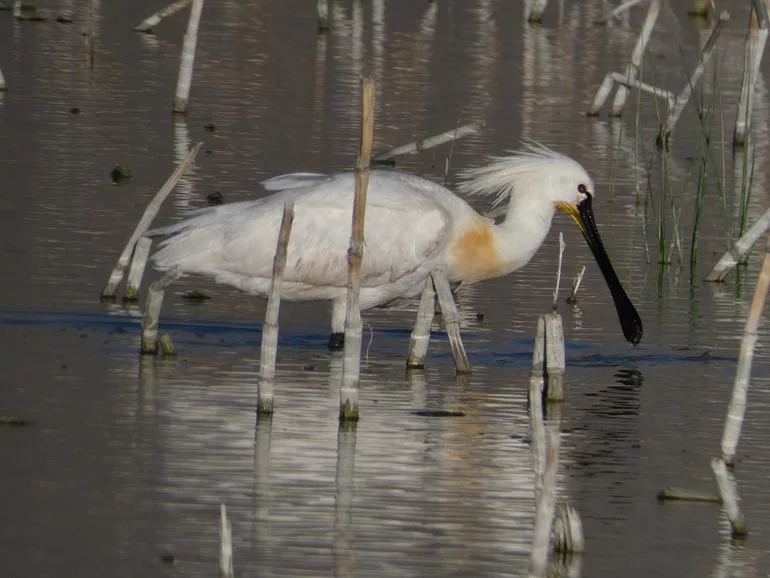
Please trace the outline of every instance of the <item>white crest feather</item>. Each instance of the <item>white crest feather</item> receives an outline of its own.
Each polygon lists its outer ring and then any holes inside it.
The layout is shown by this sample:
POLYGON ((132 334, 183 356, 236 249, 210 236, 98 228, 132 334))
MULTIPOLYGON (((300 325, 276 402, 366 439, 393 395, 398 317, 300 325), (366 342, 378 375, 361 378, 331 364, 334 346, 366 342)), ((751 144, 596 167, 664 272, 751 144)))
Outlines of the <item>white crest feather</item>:
POLYGON ((494 208, 515 193, 517 187, 525 182, 548 175, 555 165, 564 163, 577 164, 574 160, 543 145, 534 141, 522 142, 523 150, 511 151, 509 155, 490 157, 487 165, 465 170, 460 173, 461 181, 457 187, 460 192, 470 195, 497 195, 493 203, 494 208))

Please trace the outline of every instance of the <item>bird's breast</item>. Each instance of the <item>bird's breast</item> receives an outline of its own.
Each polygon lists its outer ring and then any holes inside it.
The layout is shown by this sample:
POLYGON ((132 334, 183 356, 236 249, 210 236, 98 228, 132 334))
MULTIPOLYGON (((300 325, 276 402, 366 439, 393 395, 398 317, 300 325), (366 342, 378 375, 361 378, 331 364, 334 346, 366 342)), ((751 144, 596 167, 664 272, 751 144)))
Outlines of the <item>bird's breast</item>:
POLYGON ((501 264, 499 256, 495 246, 494 232, 491 225, 484 221, 477 221, 460 233, 451 245, 449 253, 452 276, 459 280, 469 282, 476 281, 500 275, 501 264))

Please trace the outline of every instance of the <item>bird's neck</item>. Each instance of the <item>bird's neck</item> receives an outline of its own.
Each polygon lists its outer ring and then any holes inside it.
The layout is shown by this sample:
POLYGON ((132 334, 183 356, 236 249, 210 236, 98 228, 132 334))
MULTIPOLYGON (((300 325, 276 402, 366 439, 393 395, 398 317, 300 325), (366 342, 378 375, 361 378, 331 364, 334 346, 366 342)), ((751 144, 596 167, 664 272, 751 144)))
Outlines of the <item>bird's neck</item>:
POLYGON ((515 197, 511 199, 505 219, 497 226, 498 232, 498 252, 508 273, 527 264, 535 254, 544 241, 550 229, 555 210, 553 203, 549 201, 525 202, 515 197))

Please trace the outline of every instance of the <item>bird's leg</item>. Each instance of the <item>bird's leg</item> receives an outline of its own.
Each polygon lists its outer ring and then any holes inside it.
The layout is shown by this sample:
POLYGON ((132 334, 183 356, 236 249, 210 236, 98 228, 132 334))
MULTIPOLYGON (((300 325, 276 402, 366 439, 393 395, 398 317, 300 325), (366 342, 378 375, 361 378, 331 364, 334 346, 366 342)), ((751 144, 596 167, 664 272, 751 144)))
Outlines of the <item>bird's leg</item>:
POLYGON ((420 369, 424 368, 430 337, 430 330, 434 316, 435 306, 435 295, 432 278, 428 277, 426 279, 415 324, 411 334, 409 353, 406 365, 408 369, 420 369))
POLYGON ((141 339, 141 350, 142 354, 156 354, 158 345, 158 322, 165 290, 171 284, 183 275, 178 269, 172 269, 161 279, 151 284, 149 290, 142 320, 141 339))
POLYGON ((459 327, 459 317, 456 306, 449 283, 443 272, 435 271, 432 274, 433 282, 441 308, 457 372, 460 373, 470 373, 471 369, 461 337, 459 327))
POLYGON ((332 332, 329 338, 328 345, 329 350, 334 351, 340 351, 344 349, 344 329, 346 314, 347 303, 345 299, 332 300, 332 318, 331 322, 332 332))

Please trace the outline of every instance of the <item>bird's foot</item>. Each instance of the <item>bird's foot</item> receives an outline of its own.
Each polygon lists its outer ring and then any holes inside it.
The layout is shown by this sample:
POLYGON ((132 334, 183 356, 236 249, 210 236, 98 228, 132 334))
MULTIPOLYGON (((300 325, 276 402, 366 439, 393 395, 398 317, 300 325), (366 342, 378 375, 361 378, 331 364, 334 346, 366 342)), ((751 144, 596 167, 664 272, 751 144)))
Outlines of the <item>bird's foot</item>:
POLYGON ((330 351, 340 351, 344 349, 344 333, 340 332, 341 333, 332 333, 329 338, 328 347, 330 351))

